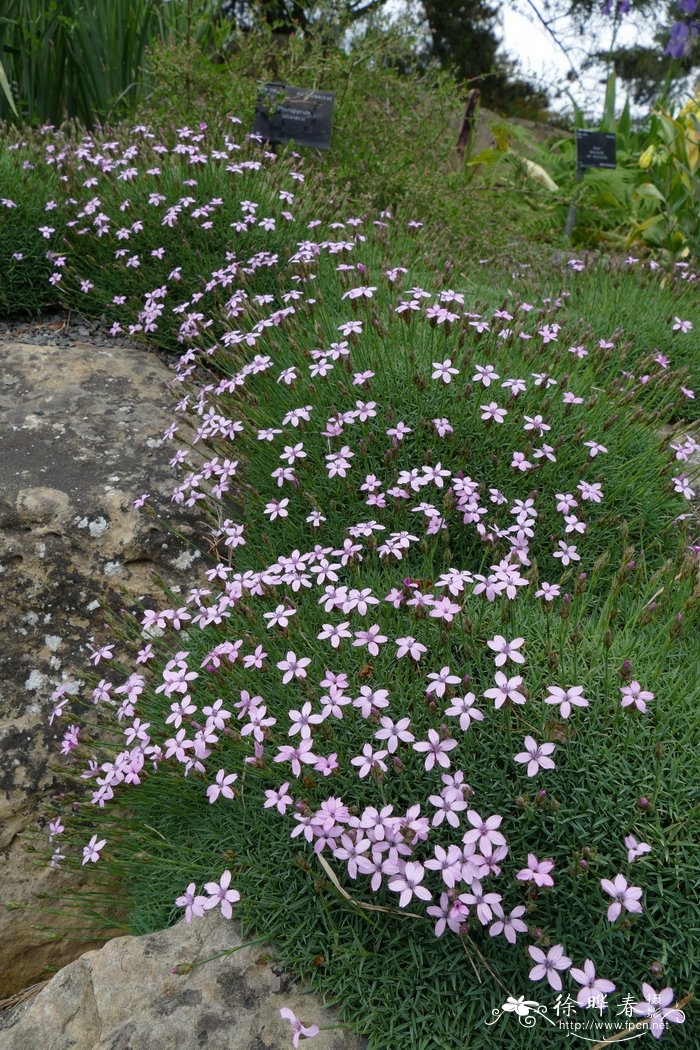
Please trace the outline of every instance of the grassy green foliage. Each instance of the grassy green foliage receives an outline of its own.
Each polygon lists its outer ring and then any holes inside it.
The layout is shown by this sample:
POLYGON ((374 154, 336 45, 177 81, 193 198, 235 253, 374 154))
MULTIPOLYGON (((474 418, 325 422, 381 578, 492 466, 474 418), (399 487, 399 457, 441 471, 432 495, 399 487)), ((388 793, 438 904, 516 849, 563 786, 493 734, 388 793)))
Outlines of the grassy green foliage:
POLYGON ((88 125, 113 116, 137 98, 148 44, 168 30, 169 8, 164 0, 5 0, 0 15, 0 60, 12 97, 0 92, 0 118, 12 116, 29 124, 44 122, 60 124, 67 118, 76 118, 88 125))
POLYGON ((58 305, 58 298, 49 282, 52 266, 47 253, 59 251, 63 240, 60 230, 66 220, 56 174, 35 151, 28 154, 4 147, 0 152, 0 227, 0 317, 37 314, 42 309, 58 305), (54 232, 45 237, 39 232, 41 227, 53 227, 54 232), (51 201, 57 206, 47 209, 51 201))

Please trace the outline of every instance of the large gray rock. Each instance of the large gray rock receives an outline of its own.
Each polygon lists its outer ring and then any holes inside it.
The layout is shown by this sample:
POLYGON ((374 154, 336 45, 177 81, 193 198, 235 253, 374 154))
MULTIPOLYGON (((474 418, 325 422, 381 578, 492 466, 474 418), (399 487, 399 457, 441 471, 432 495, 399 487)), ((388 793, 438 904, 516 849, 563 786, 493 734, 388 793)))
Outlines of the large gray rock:
POLYGON ((174 448, 159 439, 174 417, 167 387, 172 377, 166 364, 144 349, 115 345, 4 342, 0 339, 0 582, 3 600, 0 604, 0 957, 0 997, 14 993, 72 959, 87 947, 72 937, 45 936, 41 926, 61 927, 60 916, 41 916, 36 912, 37 894, 46 893, 55 902, 62 889, 61 874, 36 868, 35 855, 26 853, 27 831, 38 830, 37 805, 61 787, 52 770, 65 724, 47 725, 51 692, 60 682, 83 677, 87 664, 87 639, 106 640, 101 602, 123 605, 132 596, 157 594, 156 572, 173 587, 195 585, 197 562, 175 536, 131 502, 144 491, 151 491, 154 505, 181 531, 188 531, 188 520, 169 501, 175 478, 169 464, 174 448))
MULTIPOLYGON (((229 1050, 287 1050, 291 1045, 291 1026, 279 1016, 280 1007, 290 1007, 304 1024, 335 1025, 338 1019, 313 996, 306 994, 280 969, 268 963, 264 945, 247 947, 205 963, 182 975, 172 974, 173 968, 206 960, 243 943, 237 925, 211 912, 202 919, 148 936, 115 938, 99 951, 89 952, 60 971, 35 998, 8 1015, 0 1015, 0 1026, 12 1025, 0 1033, 2 1050, 229 1050)), ((310 1050, 360 1050, 361 1041, 345 1029, 322 1031, 308 1045, 310 1050)))

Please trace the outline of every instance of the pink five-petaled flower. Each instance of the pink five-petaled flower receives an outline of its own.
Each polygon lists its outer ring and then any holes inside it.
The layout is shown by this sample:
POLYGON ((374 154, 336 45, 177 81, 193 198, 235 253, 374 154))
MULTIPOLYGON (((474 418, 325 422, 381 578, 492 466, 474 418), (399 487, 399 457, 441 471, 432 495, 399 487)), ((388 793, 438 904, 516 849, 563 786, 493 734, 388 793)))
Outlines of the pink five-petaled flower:
POLYGON ((445 714, 451 717, 459 717, 460 729, 463 731, 467 731, 472 721, 483 721, 484 717, 483 713, 474 706, 476 699, 473 693, 469 692, 462 696, 453 698, 451 705, 446 709, 445 714))
POLYGON ((211 805, 216 801, 220 794, 227 798, 234 799, 234 791, 231 786, 238 778, 238 773, 226 774, 225 769, 220 769, 216 775, 215 783, 207 787, 206 793, 211 805))
POLYGON ((578 555, 576 545, 568 545, 564 540, 558 541, 559 550, 554 552, 552 556, 557 559, 561 559, 563 565, 568 566, 573 561, 580 561, 581 559, 579 553, 578 555))
POLYGON ((263 804, 263 808, 270 808, 274 806, 280 814, 284 815, 287 809, 293 802, 292 797, 287 793, 289 788, 289 782, 285 782, 277 790, 271 789, 265 790, 266 801, 263 804))
POLYGON ((437 761, 438 765, 446 769, 450 767, 450 760, 446 752, 452 750, 459 743, 455 740, 450 738, 442 740, 437 731, 433 729, 428 729, 428 741, 419 741, 413 744, 413 749, 417 751, 426 753, 425 762, 425 767, 426 771, 430 771, 437 761))
POLYGON ((514 760, 519 763, 527 763, 527 777, 534 777, 543 769, 555 769, 555 761, 550 757, 555 749, 556 744, 550 743, 539 744, 532 736, 527 735, 524 740, 525 751, 515 755, 514 760))
POLYGON ((551 857, 540 861, 534 854, 528 853, 528 859, 527 867, 517 872, 516 879, 520 881, 533 882, 539 887, 550 886, 554 886, 554 881, 550 873, 554 867, 554 861, 551 857))
POLYGON ((573 707, 585 707, 589 706, 589 701, 583 696, 584 686, 571 686, 564 689, 558 686, 548 686, 548 694, 544 699, 545 703, 559 706, 560 717, 564 719, 568 718, 573 707))
POLYGON ((639 682, 635 680, 620 688, 621 698, 621 706, 624 708, 634 705, 640 713, 646 713, 647 709, 646 702, 654 699, 654 694, 647 690, 643 690, 639 682))
POLYGON ((426 694, 434 693, 439 697, 444 697, 447 685, 457 685, 461 683, 461 679, 459 676, 452 674, 449 666, 445 666, 438 672, 430 672, 427 677, 431 680, 426 690, 426 694))
POLYGON ((279 661, 276 665, 280 670, 284 671, 283 680, 283 684, 287 684, 295 677, 301 679, 307 677, 307 672, 305 668, 310 664, 311 658, 300 658, 292 651, 288 651, 284 660, 279 661))
POLYGON ((674 991, 670 986, 657 993, 648 983, 642 983, 642 990, 644 999, 632 1007, 632 1012, 638 1016, 650 1018, 649 1027, 653 1038, 660 1039, 667 1023, 678 1024, 684 1023, 686 1017, 682 1011, 672 1006, 674 999, 674 991))
POLYGON ((419 661, 422 655, 427 652, 426 646, 419 642, 412 636, 407 636, 395 639, 397 647, 396 659, 400 659, 408 655, 415 661, 419 661))
POLYGON ((432 379, 441 379, 445 384, 449 384, 453 375, 459 375, 459 370, 452 366, 452 362, 449 358, 442 362, 433 362, 433 368, 432 379))
POLYGON ((465 833, 462 840, 464 844, 474 843, 479 851, 486 857, 491 856, 495 847, 506 846, 506 841, 502 833, 497 830, 501 824, 503 819, 502 815, 492 815, 484 821, 477 811, 469 810, 466 815, 469 822, 473 827, 465 833))
POLYGON ((196 894, 196 886, 193 881, 188 886, 184 894, 176 899, 175 904, 179 907, 185 907, 185 921, 189 924, 193 916, 200 918, 203 917, 208 898, 196 894))
POLYGON ((525 641, 522 637, 517 638, 509 642, 502 635, 497 635, 487 641, 488 647, 496 654, 495 659, 495 663, 496 667, 501 667, 509 660, 516 663, 524 663, 525 659, 524 655, 518 651, 525 641))
POLYGON ((510 944, 516 944, 517 934, 527 932, 528 928, 527 924, 522 921, 522 917, 525 913, 526 909, 522 904, 512 909, 508 917, 504 917, 499 919, 489 927, 489 934, 492 938, 502 933, 510 944))
POLYGON ((83 847, 83 855, 82 866, 88 862, 97 862, 100 856, 100 852, 106 843, 105 839, 97 841, 97 835, 93 835, 87 845, 83 847))
POLYGON ((287 1007, 280 1008, 280 1016, 291 1024, 292 1028, 292 1039, 293 1047, 298 1048, 300 1037, 309 1038, 316 1036, 320 1030, 318 1025, 314 1024, 306 1027, 297 1017, 291 1009, 287 1007))
POLYGON ((515 676, 511 678, 507 678, 503 672, 497 671, 495 677, 496 685, 492 688, 485 690, 484 696, 493 699, 495 703, 495 708, 498 709, 508 700, 514 703, 523 704, 526 702, 526 697, 518 690, 523 681, 522 676, 515 676))
POLYGON ((229 889, 231 878, 231 871, 225 870, 221 876, 219 883, 211 882, 205 884, 204 889, 210 896, 204 906, 205 910, 209 910, 220 904, 223 917, 228 919, 232 919, 232 910, 231 905, 240 900, 240 893, 234 889, 229 889))
POLYGON ((389 889, 400 894, 399 907, 403 908, 409 904, 414 895, 420 899, 428 901, 432 899, 432 893, 425 887, 421 885, 424 875, 424 868, 422 864, 410 860, 404 865, 402 870, 389 881, 389 889))
POLYGON ((617 874, 613 881, 602 879, 600 883, 603 891, 614 899, 606 912, 609 922, 614 922, 619 917, 623 910, 638 914, 642 913, 641 899, 643 892, 641 888, 628 885, 627 881, 622 874, 617 874))
POLYGON ((570 973, 573 979, 582 986, 577 994, 577 1002, 580 1007, 596 1007, 602 1011, 605 1005, 604 1000, 606 995, 615 991, 616 986, 608 980, 597 978, 595 966, 591 959, 585 959, 582 969, 572 967, 570 973))
POLYGON ((627 848, 628 852, 627 858, 629 863, 633 862, 644 854, 651 852, 652 848, 648 843, 639 843, 634 835, 629 835, 624 838, 624 843, 627 848))
POLYGON ((562 982, 558 972, 568 969, 573 961, 564 954, 563 945, 558 944, 551 947, 546 954, 541 948, 533 945, 528 947, 528 952, 536 964, 530 971, 529 980, 538 981, 546 977, 551 987, 557 991, 562 991, 562 982))
POLYGON ((387 767, 384 761, 388 754, 388 750, 381 750, 373 751, 372 747, 370 743, 365 743, 362 750, 362 754, 351 759, 350 764, 358 767, 358 775, 361 780, 375 770, 380 773, 386 772, 387 767))

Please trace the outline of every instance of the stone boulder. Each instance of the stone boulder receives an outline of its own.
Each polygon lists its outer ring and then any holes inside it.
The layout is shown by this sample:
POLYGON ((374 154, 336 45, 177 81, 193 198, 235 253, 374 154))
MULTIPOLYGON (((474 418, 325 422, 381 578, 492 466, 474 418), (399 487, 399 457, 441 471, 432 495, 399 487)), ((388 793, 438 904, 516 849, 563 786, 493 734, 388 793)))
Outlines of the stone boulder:
POLYGON ((69 926, 59 915, 40 915, 35 908, 41 894, 52 904, 61 894, 62 874, 36 865, 37 855, 25 851, 33 832, 41 832, 37 809, 49 796, 61 790, 58 755, 61 736, 71 717, 48 726, 51 691, 59 684, 85 677, 88 640, 107 641, 102 604, 120 607, 141 596, 157 595, 156 573, 175 589, 198 585, 201 571, 194 553, 155 518, 133 508, 133 500, 147 490, 158 513, 183 534, 195 527, 194 513, 175 508, 169 500, 176 479, 169 463, 175 449, 161 437, 174 415, 168 387, 173 377, 167 363, 143 349, 110 343, 104 346, 75 341, 34 343, 29 328, 21 339, 0 340, 3 365, 0 377, 0 577, 3 599, 0 609, 0 865, 0 997, 13 994, 79 955, 89 945, 56 932, 69 926))
MULTIPOLYGON (((322 1027, 337 1024, 339 1020, 314 996, 306 993, 275 965, 270 965, 265 945, 244 946, 238 925, 210 911, 203 919, 177 925, 157 934, 113 939, 100 950, 87 953, 57 973, 34 998, 0 1016, 0 1043, 5 1050, 201 1050, 286 1050, 292 1045, 290 1024, 279 1016, 280 1007, 290 1007, 305 1025, 316 1024, 322 1027), (187 969, 187 964, 197 964, 189 973, 173 974, 173 968, 187 969), (214 957, 235 948, 233 954, 214 957)), ((309 1050, 360 1050, 362 1041, 345 1029, 323 1030, 308 1043, 309 1050)))

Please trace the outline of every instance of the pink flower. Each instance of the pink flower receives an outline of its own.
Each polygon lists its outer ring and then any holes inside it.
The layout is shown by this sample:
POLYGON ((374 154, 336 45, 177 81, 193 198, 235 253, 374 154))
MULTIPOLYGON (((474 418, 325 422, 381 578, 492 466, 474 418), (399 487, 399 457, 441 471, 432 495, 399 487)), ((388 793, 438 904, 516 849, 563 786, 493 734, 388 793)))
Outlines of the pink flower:
POLYGON ((231 877, 231 871, 227 870, 221 875, 219 883, 212 882, 205 884, 204 889, 210 896, 207 901, 203 906, 205 910, 209 910, 220 905, 222 916, 228 919, 232 919, 232 910, 231 905, 240 900, 240 894, 236 889, 229 889, 231 877))
POLYGON ((411 636, 407 636, 394 640, 397 647, 396 659, 399 659, 408 655, 415 661, 419 661, 422 655, 427 652, 427 647, 411 636))
POLYGON ((515 676, 511 678, 507 678, 505 674, 499 671, 495 675, 496 686, 484 692, 484 696, 494 700, 496 709, 500 709, 507 700, 517 704, 524 704, 526 700, 525 696, 518 690, 522 684, 523 680, 521 676, 515 676))
POLYGON ((407 716, 395 723, 392 719, 387 716, 382 716, 380 720, 381 724, 381 728, 375 732, 375 738, 379 740, 385 740, 387 748, 390 753, 396 752, 399 742, 412 743, 415 739, 414 735, 408 730, 411 721, 407 716))
POLYGON ((527 763, 527 777, 534 777, 543 769, 555 769, 555 763, 550 756, 554 751, 556 745, 552 743, 539 744, 532 736, 527 735, 524 740, 525 751, 515 755, 514 760, 519 763, 527 763))
POLYGON ((558 686, 548 686, 549 693, 544 699, 545 703, 559 706, 560 717, 566 720, 569 716, 573 707, 585 707, 589 706, 589 701, 582 695, 584 690, 584 686, 573 686, 563 689, 558 686))
POLYGON ((490 936, 495 937, 502 933, 511 944, 515 944, 518 933, 526 933, 528 929, 527 923, 523 922, 521 917, 525 914, 526 910, 525 906, 521 905, 514 908, 508 916, 497 920, 489 929, 490 936))
POLYGON ((453 739, 442 740, 436 730, 428 729, 428 741, 420 741, 413 744, 413 749, 418 752, 426 753, 425 764, 426 771, 430 771, 436 762, 443 768, 447 769, 450 765, 450 761, 446 753, 457 746, 458 742, 453 739))
POLYGON ((628 885, 627 881, 622 874, 618 874, 613 881, 602 879, 600 884, 604 892, 614 899, 607 911, 608 922, 613 922, 619 917, 623 910, 633 913, 641 914, 643 909, 640 902, 643 892, 641 888, 628 885))
POLYGON ((289 806, 293 803, 292 797, 287 793, 289 788, 289 782, 284 782, 277 790, 269 789, 265 790, 265 795, 266 799, 263 804, 263 808, 270 808, 274 806, 280 814, 284 815, 289 806))
POLYGON ((686 1020, 683 1011, 673 1007, 674 995, 674 990, 670 986, 657 993, 648 983, 642 983, 642 990, 644 999, 632 1007, 633 1013, 639 1016, 650 1018, 649 1028, 653 1037, 659 1040, 663 1034, 666 1023, 681 1024, 686 1020))
POLYGON ((292 1027, 292 1042, 294 1049, 299 1046, 300 1037, 309 1038, 318 1035, 320 1030, 318 1025, 314 1025, 306 1026, 299 1020, 291 1009, 287 1007, 280 1008, 280 1016, 285 1020, 289 1021, 292 1027))
POLYGON ((534 854, 528 853, 528 862, 527 867, 517 872, 516 879, 520 881, 533 882, 539 887, 550 886, 554 886, 554 881, 550 874, 554 867, 554 861, 551 857, 540 861, 534 854))
POLYGON ((628 851, 628 862, 632 863, 641 856, 652 851, 652 847, 648 844, 639 842, 634 835, 630 835, 624 838, 624 843, 628 851))
POLYGON ((542 582, 541 587, 535 593, 536 597, 541 598, 545 601, 551 601, 560 596, 560 585, 553 585, 546 582, 542 582))
POLYGON ((400 893, 399 907, 404 908, 408 905, 414 896, 425 901, 432 899, 432 893, 425 887, 420 885, 424 877, 424 868, 422 864, 410 860, 403 866, 403 870, 389 880, 388 886, 390 890, 400 893))
POLYGON ((654 693, 643 689, 638 681, 634 680, 628 684, 620 688, 621 697, 621 706, 624 708, 634 705, 640 713, 646 713, 647 709, 646 702, 654 699, 654 693))
POLYGON ((449 358, 442 362, 433 362, 433 368, 432 379, 441 379, 445 384, 449 384, 453 375, 455 376, 459 374, 459 370, 453 367, 451 359, 449 358))
POLYGON ((285 672, 283 678, 283 685, 288 683, 295 677, 301 679, 307 677, 307 672, 305 668, 311 663, 310 658, 300 658, 292 651, 288 651, 284 660, 277 662, 277 667, 281 670, 285 672))
POLYGON ((208 787, 206 792, 210 805, 216 801, 220 794, 225 798, 234 799, 234 792, 231 786, 238 778, 238 773, 226 774, 225 770, 220 769, 216 775, 215 783, 208 787))
POLYGON ((351 765, 358 766, 358 776, 362 779, 375 769, 385 773, 387 768, 384 759, 387 757, 388 751, 384 750, 373 751, 372 747, 370 743, 366 743, 363 747, 361 755, 351 759, 351 765))
POLYGON ((446 709, 445 714, 451 717, 459 717, 460 727, 461 731, 467 731, 472 721, 482 721, 484 717, 483 713, 472 705, 477 701, 473 693, 468 692, 464 696, 452 698, 451 706, 446 709))
POLYGON ((595 965, 590 959, 586 959, 581 969, 571 967, 570 973, 573 979, 582 986, 577 994, 577 1002, 580 1007, 595 1007, 601 1010, 605 1008, 605 996, 615 991, 616 987, 612 982, 596 977, 595 965))
POLYGON ((496 423, 499 424, 503 423, 506 416, 508 414, 506 409, 501 407, 495 402, 492 401, 488 404, 480 406, 481 412, 481 419, 484 421, 488 421, 492 420, 496 423))
POLYGON ((99 860, 100 852, 106 843, 105 839, 98 841, 97 836, 93 835, 87 845, 83 847, 83 855, 82 866, 89 862, 95 863, 99 860))
POLYGON ((388 637, 380 633, 381 629, 378 624, 374 624, 366 630, 355 632, 355 638, 352 643, 353 647, 366 646, 370 654, 374 656, 379 655, 380 650, 380 646, 388 641, 388 637))
POLYGON ((447 685, 457 685, 461 683, 461 677, 452 674, 449 666, 445 666, 438 672, 430 672, 427 677, 431 681, 426 690, 426 694, 434 693, 437 697, 444 697, 447 685))
POLYGON ((204 912, 207 905, 207 897, 196 895, 196 886, 193 881, 188 886, 184 894, 176 899, 175 904, 179 907, 186 907, 185 918, 186 923, 190 923, 193 916, 200 918, 204 916, 204 912))
POLYGON ((553 558, 561 559, 563 565, 567 566, 573 561, 580 561, 581 559, 579 554, 578 554, 576 545, 568 545, 565 541, 558 541, 559 550, 552 553, 553 558))
POLYGON ((327 624, 323 624, 322 629, 316 637, 320 640, 329 640, 331 645, 334 649, 338 649, 343 639, 352 637, 352 633, 349 629, 349 620, 337 625, 327 624))
POLYGON ((495 847, 506 846, 506 841, 502 833, 498 831, 503 819, 501 815, 493 815, 484 820, 477 811, 471 810, 467 812, 467 819, 473 827, 465 833, 462 840, 464 844, 474 843, 480 852, 487 857, 491 856, 495 847))
POLYGON ((564 954, 563 946, 558 944, 551 947, 547 953, 535 945, 528 946, 528 952, 536 964, 530 971, 529 976, 530 980, 537 981, 546 978, 551 987, 557 991, 562 991, 562 982, 558 971, 566 970, 571 966, 572 960, 564 954))
POLYGON ((518 651, 524 643, 524 638, 520 637, 508 642, 502 635, 497 635, 487 641, 488 647, 496 653, 495 660, 496 667, 502 667, 509 659, 513 662, 521 664, 525 662, 525 658, 523 654, 518 651))

